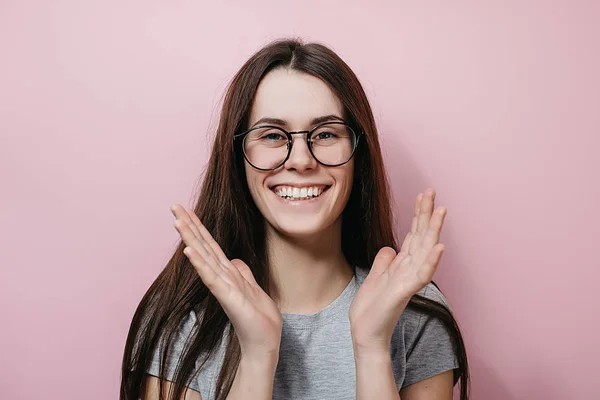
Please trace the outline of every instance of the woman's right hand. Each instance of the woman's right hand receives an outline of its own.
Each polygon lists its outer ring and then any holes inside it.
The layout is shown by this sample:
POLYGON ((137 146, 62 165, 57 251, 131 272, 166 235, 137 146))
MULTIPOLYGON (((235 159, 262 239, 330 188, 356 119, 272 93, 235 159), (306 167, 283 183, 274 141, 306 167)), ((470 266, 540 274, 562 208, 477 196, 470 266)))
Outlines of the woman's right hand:
POLYGON ((240 259, 228 260, 221 248, 201 222, 194 212, 180 205, 173 205, 171 210, 176 219, 174 225, 186 246, 184 252, 196 270, 203 282, 220 303, 232 323, 240 344, 243 358, 259 360, 268 359, 278 359, 282 327, 282 315, 274 302, 257 283, 249 267, 240 259))

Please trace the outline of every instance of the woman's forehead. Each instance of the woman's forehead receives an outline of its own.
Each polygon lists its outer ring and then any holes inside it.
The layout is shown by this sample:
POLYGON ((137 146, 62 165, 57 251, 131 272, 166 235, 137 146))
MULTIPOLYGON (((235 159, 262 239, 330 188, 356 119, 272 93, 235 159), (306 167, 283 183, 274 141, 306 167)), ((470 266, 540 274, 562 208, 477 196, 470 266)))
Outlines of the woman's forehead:
POLYGON ((250 115, 249 126, 254 125, 260 118, 275 118, 287 121, 289 128, 306 127, 314 118, 325 115, 336 115, 343 118, 343 106, 341 102, 328 85, 318 78, 308 74, 283 68, 279 68, 268 73, 261 81, 256 92, 250 115))

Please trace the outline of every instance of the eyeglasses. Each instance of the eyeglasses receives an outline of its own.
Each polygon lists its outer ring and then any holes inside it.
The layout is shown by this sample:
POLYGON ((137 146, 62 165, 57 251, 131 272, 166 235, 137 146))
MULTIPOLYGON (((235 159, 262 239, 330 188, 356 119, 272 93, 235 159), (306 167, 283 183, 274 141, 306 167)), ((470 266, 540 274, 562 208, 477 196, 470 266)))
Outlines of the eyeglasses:
POLYGON ((316 126, 308 131, 301 131, 289 132, 280 127, 265 125, 252 128, 244 132, 234 135, 234 140, 242 139, 243 154, 247 162, 257 169, 262 170, 274 170, 283 165, 289 158, 293 144, 292 135, 299 134, 306 134, 306 141, 309 151, 316 161, 325 166, 335 167, 345 164, 352 158, 357 147, 362 132, 358 134, 347 124, 340 122, 326 122, 316 126))

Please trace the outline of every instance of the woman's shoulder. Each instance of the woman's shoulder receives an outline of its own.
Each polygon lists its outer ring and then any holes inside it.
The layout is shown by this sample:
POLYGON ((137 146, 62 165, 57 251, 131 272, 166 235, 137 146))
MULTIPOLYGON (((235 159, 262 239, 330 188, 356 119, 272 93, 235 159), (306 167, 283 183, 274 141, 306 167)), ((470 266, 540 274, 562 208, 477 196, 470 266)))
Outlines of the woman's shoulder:
POLYGON ((441 304, 445 306, 450 310, 450 304, 448 300, 436 284, 433 281, 429 283, 423 288, 417 294, 423 297, 441 304))
MULTIPOLYGON (((452 347, 447 329, 439 318, 437 312, 432 312, 430 306, 426 306, 429 311, 417 306, 424 303, 416 301, 415 306, 409 305, 404 311, 395 329, 397 335, 403 336, 403 341, 409 353, 415 346, 419 345, 425 348, 438 348, 445 353, 453 354, 452 347)), ((450 305, 447 299, 434 282, 430 282, 416 294, 422 297, 444 306, 451 312, 450 305)))
MULTIPOLYGON (((190 310, 181 320, 178 328, 170 338, 170 342, 168 344, 164 342, 166 336, 162 336, 152 356, 147 372, 150 375, 168 380, 173 380, 175 376, 176 370, 184 354, 189 348, 194 331, 196 332, 204 316, 204 310, 198 306, 190 310), (168 345, 168 351, 164 360, 165 364, 165 376, 162 376, 161 356, 165 345, 168 345)), ((191 379, 188 386, 192 389, 200 392, 203 398, 211 398, 214 388, 215 378, 220 370, 224 358, 226 341, 221 340, 214 352, 203 352, 199 355, 195 365, 196 369, 195 375, 191 379)), ((228 325, 223 336, 223 338, 228 333, 228 325)))

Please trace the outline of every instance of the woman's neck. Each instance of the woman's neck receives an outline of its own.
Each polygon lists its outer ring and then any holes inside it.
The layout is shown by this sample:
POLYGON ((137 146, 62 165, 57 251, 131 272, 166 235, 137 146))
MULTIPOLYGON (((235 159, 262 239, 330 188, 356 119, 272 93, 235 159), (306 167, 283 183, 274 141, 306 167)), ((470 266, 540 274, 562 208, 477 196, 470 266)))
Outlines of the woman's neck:
POLYGON ((270 293, 282 312, 298 314, 312 314, 324 308, 339 296, 350 281, 353 275, 352 268, 345 259, 341 246, 341 218, 326 230, 308 238, 291 238, 280 234, 267 224, 266 230, 267 250, 270 267, 271 281, 270 293))

